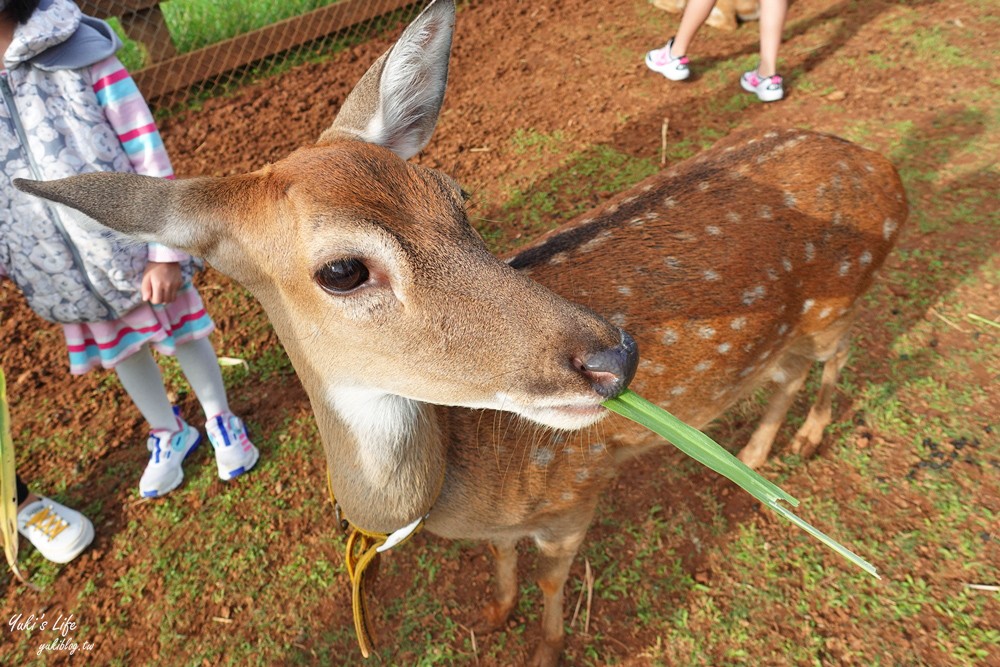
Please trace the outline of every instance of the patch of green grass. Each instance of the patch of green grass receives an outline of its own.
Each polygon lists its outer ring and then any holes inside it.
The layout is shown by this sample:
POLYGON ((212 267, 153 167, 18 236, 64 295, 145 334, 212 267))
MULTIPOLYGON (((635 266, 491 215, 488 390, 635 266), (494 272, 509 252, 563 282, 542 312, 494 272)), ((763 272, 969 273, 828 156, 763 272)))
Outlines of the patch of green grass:
MULTIPOLYGON (((598 200, 597 194, 619 192, 656 172, 659 168, 652 160, 635 158, 604 145, 596 145, 585 151, 569 153, 555 172, 542 182, 535 182, 529 187, 514 187, 499 212, 497 219, 479 225, 480 231, 488 241, 496 236, 496 226, 525 228, 525 241, 551 229, 591 208, 598 200)), ((530 155, 533 151, 543 151, 554 145, 563 145, 565 141, 561 135, 544 135, 531 131, 516 132, 512 140, 515 151, 530 155)))

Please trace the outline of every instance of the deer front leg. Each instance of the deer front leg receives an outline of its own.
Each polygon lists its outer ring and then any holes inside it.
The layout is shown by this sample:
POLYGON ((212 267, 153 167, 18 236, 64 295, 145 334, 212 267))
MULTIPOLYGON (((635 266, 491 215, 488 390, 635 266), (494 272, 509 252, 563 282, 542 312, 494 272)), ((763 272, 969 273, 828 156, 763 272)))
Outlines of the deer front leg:
POLYGON ((517 582, 517 560, 516 541, 494 541, 488 545, 496 564, 496 575, 494 600, 487 604, 482 613, 481 629, 485 632, 492 632, 503 627, 516 603, 518 591, 517 582))
POLYGON ((847 360, 849 348, 849 338, 846 334, 838 342, 836 352, 824 363, 821 385, 813 405, 806 420, 795 435, 792 445, 792 451, 803 456, 812 456, 822 440, 825 428, 829 425, 832 419, 832 399, 839 376, 847 360))
POLYGON ((538 570, 539 574, 538 583, 543 595, 544 603, 542 619, 542 636, 528 664, 532 667, 553 667, 557 665, 564 646, 564 587, 571 564, 585 535, 585 527, 577 532, 559 538, 535 537, 540 551, 538 570))
POLYGON ((796 396, 804 384, 813 361, 805 357, 789 355, 780 368, 785 377, 785 381, 781 382, 769 398, 767 410, 747 444, 738 454, 738 458, 749 467, 756 468, 765 463, 772 447, 776 434, 785 420, 788 411, 796 396))

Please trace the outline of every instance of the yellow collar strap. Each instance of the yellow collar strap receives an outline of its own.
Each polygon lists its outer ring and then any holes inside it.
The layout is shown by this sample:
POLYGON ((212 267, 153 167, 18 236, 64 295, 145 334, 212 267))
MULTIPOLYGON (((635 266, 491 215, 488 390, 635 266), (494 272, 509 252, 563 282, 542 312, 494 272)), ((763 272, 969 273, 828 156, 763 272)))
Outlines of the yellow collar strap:
POLYGON ((374 638, 367 606, 366 591, 377 574, 380 554, 405 542, 422 528, 427 516, 421 517, 404 527, 390 534, 371 532, 354 525, 348 520, 341 520, 340 510, 333 491, 331 476, 328 470, 328 489, 339 522, 348 532, 345 554, 345 560, 352 591, 352 608, 357 640, 363 657, 368 658, 374 648, 374 638))

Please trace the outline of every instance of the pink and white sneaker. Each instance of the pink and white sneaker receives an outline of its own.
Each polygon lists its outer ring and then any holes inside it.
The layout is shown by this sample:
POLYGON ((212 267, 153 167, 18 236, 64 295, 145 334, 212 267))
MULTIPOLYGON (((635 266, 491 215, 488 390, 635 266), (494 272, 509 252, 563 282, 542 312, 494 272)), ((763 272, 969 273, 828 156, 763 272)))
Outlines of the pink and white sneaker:
POLYGON ((744 73, 741 78, 741 87, 748 92, 755 93, 759 99, 764 102, 780 101, 783 97, 782 77, 776 74, 769 77, 763 77, 758 76, 757 71, 753 70, 744 73))
POLYGON ((690 76, 689 61, 686 56, 675 57, 671 51, 674 40, 672 37, 663 48, 650 51, 645 55, 645 64, 651 70, 659 73, 671 80, 678 81, 686 79, 690 76))
POLYGON ((247 433, 246 428, 242 420, 229 412, 223 412, 207 420, 206 425, 206 431, 215 451, 219 477, 224 480, 230 480, 247 472, 254 467, 259 457, 259 452, 249 439, 247 433))

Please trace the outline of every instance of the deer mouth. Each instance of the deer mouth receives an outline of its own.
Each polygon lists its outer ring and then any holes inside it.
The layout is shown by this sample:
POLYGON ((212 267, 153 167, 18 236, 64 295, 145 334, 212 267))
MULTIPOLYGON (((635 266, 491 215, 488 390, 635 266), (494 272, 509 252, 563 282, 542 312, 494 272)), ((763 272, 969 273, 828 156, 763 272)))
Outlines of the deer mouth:
POLYGON ((544 403, 522 404, 507 397, 500 396, 502 409, 508 411, 513 412, 529 420, 548 427, 564 430, 578 430, 592 425, 607 416, 608 412, 601 403, 592 399, 585 401, 548 402, 544 403))

